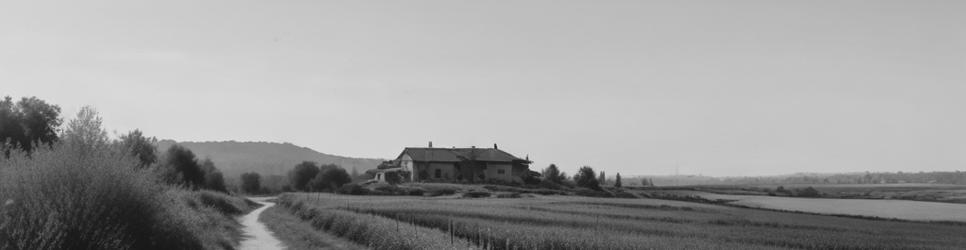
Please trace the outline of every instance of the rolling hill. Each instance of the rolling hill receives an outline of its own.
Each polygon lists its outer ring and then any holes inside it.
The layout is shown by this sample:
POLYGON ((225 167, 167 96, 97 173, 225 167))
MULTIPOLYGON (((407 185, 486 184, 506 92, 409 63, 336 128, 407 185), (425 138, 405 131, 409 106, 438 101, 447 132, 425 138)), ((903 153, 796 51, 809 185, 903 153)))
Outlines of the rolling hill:
POLYGON ((247 172, 255 172, 264 176, 277 175, 284 175, 297 164, 303 161, 313 161, 323 164, 337 164, 350 171, 355 167, 360 173, 370 169, 374 169, 383 159, 354 158, 321 153, 309 148, 299 146, 289 143, 224 141, 216 142, 178 142, 171 140, 160 140, 157 148, 163 153, 167 148, 176 143, 193 151, 199 159, 210 158, 221 171, 229 178, 237 178, 241 174, 247 172))

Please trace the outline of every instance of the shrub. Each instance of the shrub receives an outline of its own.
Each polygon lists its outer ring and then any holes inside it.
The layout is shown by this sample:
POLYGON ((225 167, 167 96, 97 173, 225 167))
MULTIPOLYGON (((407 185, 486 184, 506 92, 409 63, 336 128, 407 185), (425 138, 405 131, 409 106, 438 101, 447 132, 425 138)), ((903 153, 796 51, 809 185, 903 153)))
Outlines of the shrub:
POLYGON ((12 203, 3 207, 0 234, 9 241, 0 242, 0 249, 202 249, 203 244, 191 227, 193 221, 190 213, 185 214, 170 205, 179 203, 166 193, 167 188, 156 181, 149 172, 136 169, 137 162, 127 157, 119 157, 118 153, 103 150, 91 152, 80 147, 66 145, 58 147, 56 151, 47 150, 35 151, 32 159, 22 155, 13 156, 8 160, 0 160, 0 200, 12 203))
POLYGON ((481 198, 490 197, 491 195, 491 193, 483 191, 471 191, 463 194, 462 197, 467 198, 481 198))
POLYGON ((329 190, 334 191, 347 183, 351 182, 351 176, 343 169, 333 165, 333 167, 325 168, 316 175, 307 185, 312 191, 322 191, 329 190))
POLYGON ((364 195, 368 193, 368 190, 357 184, 349 184, 341 187, 337 192, 341 194, 358 195, 364 195))

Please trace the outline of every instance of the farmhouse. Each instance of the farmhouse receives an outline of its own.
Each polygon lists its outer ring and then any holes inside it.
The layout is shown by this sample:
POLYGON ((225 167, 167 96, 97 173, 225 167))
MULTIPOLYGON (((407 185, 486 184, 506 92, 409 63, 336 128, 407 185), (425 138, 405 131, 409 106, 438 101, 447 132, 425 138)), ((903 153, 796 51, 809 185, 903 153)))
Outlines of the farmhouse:
MULTIPOLYGON (((412 147, 405 148, 393 162, 399 170, 409 172, 407 181, 418 182, 489 182, 493 181, 522 183, 526 177, 537 174, 529 170, 530 160, 520 158, 501 150, 494 144, 494 148, 479 148, 475 147, 467 148, 433 148, 431 142, 429 147, 422 148, 412 147)), ((386 172, 395 170, 384 169, 378 172, 386 172)))

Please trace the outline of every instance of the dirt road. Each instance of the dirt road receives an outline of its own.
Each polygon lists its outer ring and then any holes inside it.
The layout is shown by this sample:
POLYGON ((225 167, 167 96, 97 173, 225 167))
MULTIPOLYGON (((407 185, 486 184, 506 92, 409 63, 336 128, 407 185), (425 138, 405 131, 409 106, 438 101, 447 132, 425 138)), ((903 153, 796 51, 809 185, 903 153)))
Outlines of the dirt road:
POLYGON ((245 237, 240 244, 239 250, 257 250, 280 249, 285 249, 284 245, 268 230, 264 224, 258 221, 259 215, 265 210, 275 205, 275 203, 266 201, 275 197, 260 197, 258 198, 248 198, 254 201, 263 205, 263 206, 240 218, 240 222, 243 226, 243 232, 245 237))

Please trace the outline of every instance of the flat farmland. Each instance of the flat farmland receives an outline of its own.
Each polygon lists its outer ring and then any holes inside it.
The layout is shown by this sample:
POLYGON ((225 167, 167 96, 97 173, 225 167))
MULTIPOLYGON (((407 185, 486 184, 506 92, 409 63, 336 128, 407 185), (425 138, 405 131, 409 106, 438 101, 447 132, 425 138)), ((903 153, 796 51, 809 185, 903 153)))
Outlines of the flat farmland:
POLYGON ((889 218, 922 221, 943 221, 966 222, 966 204, 945 203, 902 200, 860 199, 812 198, 778 197, 749 195, 727 195, 688 191, 687 194, 700 196, 712 200, 735 200, 727 203, 736 205, 759 208, 806 212, 810 213, 848 215, 889 218))
POLYGON ((489 198, 477 199, 394 196, 347 196, 327 194, 287 193, 278 198, 280 205, 315 228, 371 248, 382 249, 455 249, 478 248, 503 249, 911 249, 954 249, 966 245, 966 225, 954 223, 934 223, 879 220, 781 212, 697 203, 650 199, 617 199, 564 196, 537 196, 522 198, 489 198))

